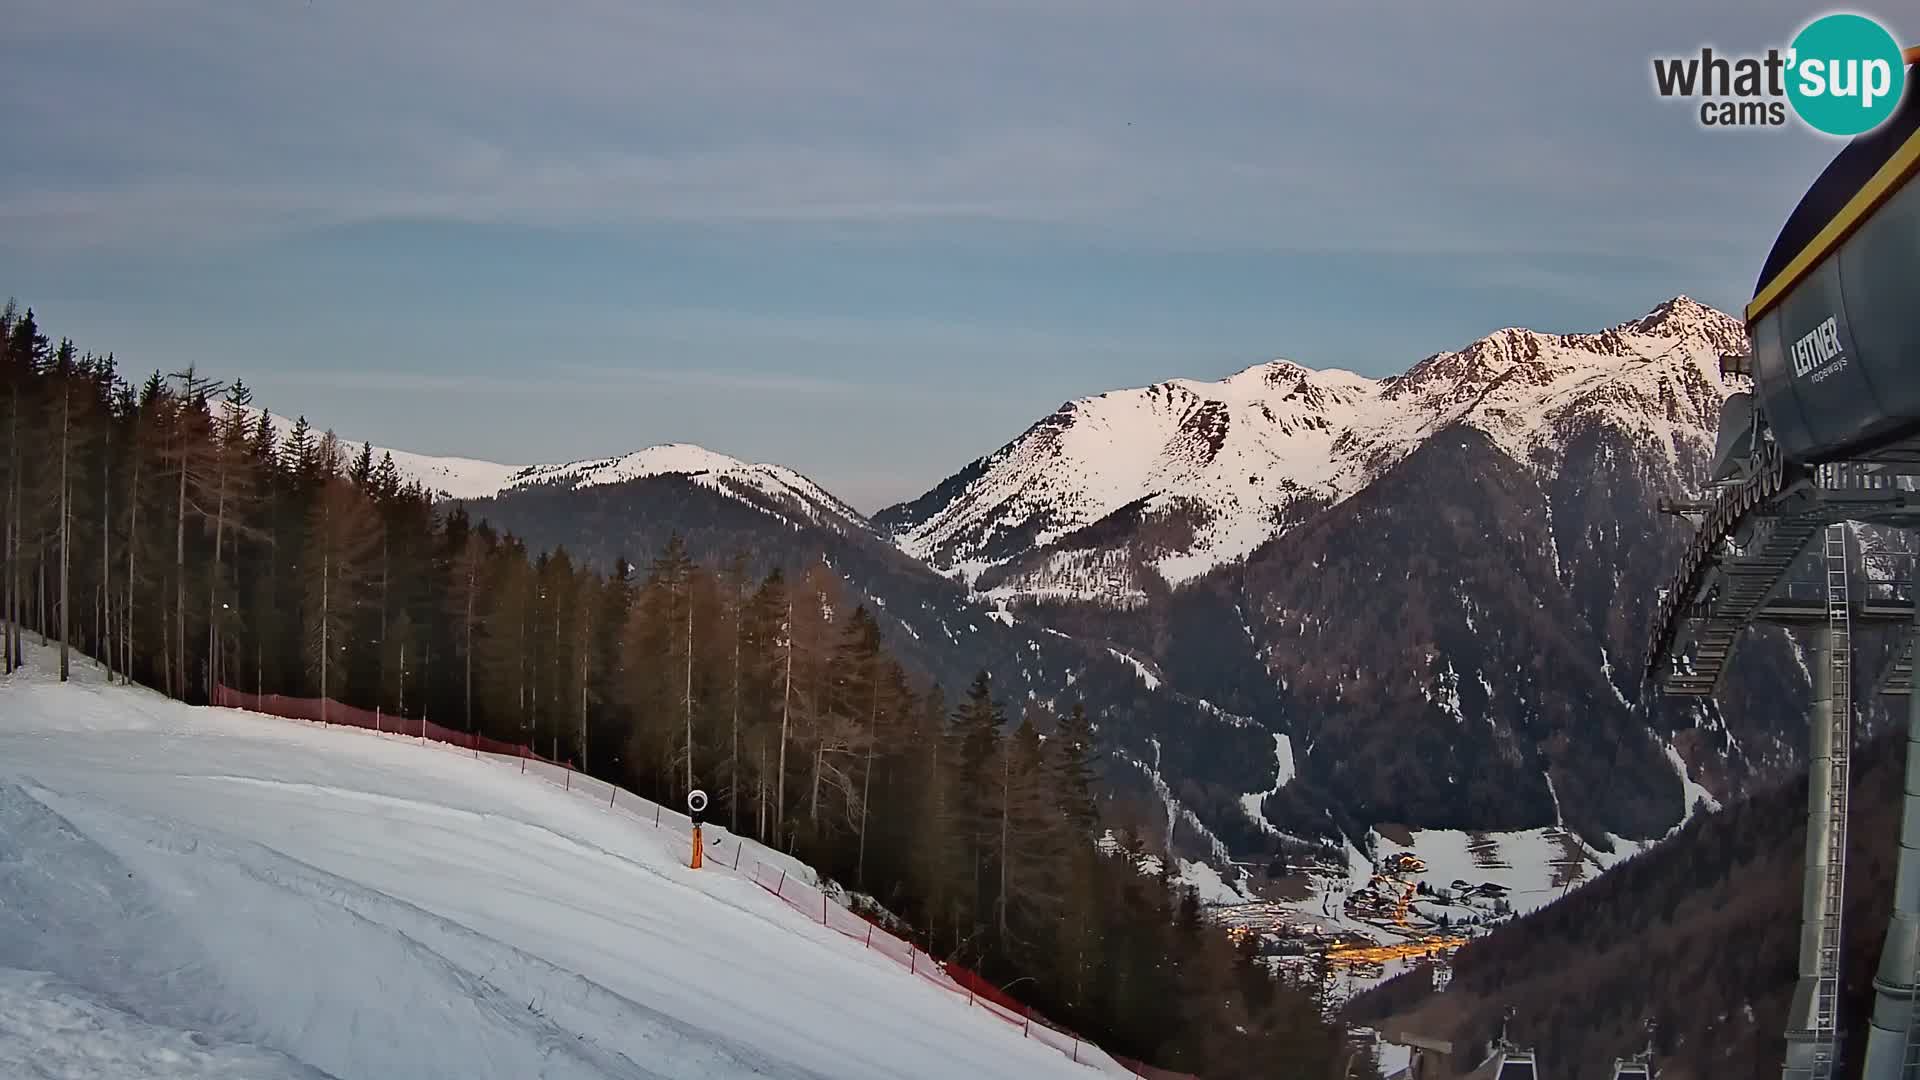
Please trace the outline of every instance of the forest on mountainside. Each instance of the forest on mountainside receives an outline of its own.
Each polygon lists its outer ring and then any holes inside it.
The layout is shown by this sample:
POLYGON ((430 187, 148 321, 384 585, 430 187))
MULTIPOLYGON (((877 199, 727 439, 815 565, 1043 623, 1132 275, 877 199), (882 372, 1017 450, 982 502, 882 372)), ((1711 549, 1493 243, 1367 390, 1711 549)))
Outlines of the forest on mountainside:
POLYGON ((712 792, 715 821, 798 855, 901 918, 934 954, 969 966, 1112 1051, 1211 1078, 1341 1074, 1350 1052, 1314 987, 1285 984, 1201 917, 1196 894, 1136 869, 1141 850, 1102 853, 1094 779, 1096 724, 1082 708, 1024 703, 1016 724, 983 672, 950 710, 943 688, 914 680, 883 646, 873 618, 817 555, 753 577, 742 558, 698 562, 676 537, 642 564, 585 565, 562 548, 539 552, 403 479, 392 463, 299 421, 284 438, 242 382, 218 383, 191 369, 126 381, 115 358, 54 341, 12 303, 0 315, 0 486, 0 648, 8 672, 23 661, 27 632, 56 645, 60 675, 85 662, 190 703, 207 703, 215 688, 335 699, 532 746, 592 774, 669 804, 697 785, 712 792))

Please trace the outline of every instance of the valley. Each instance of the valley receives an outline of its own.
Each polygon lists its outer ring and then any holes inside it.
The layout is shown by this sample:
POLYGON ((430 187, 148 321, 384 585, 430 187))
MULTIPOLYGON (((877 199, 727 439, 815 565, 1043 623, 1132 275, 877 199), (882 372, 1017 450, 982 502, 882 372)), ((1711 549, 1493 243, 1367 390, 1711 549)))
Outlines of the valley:
POLYGON ((1042 702, 1076 694, 1105 711, 1114 779, 1192 823, 1188 856, 1273 853, 1288 835, 1312 843, 1359 834, 1379 820, 1487 832, 1563 825, 1597 848, 1664 835, 1695 809, 1795 764, 1797 750, 1782 734, 1797 697, 1784 637, 1762 636, 1724 706, 1687 707, 1649 697, 1616 658, 1634 655, 1646 633, 1645 596, 1683 530, 1653 508, 1660 496, 1687 492, 1711 442, 1725 384, 1716 357, 1740 339, 1736 321, 1681 296, 1608 330, 1563 336, 1507 329, 1378 381, 1275 361, 1212 383, 1179 381, 1076 400, 916 499, 863 517, 797 474, 689 448, 661 447, 603 461, 527 467, 471 509, 542 548, 561 545, 600 564, 680 535, 704 555, 747 554, 757 564, 821 557, 879 609, 890 639, 949 687, 981 666, 1042 702), (1277 734, 1290 739, 1291 775, 1257 765, 1255 746, 1277 734))
MULTIPOLYGON (((1181 380, 1074 400, 917 498, 866 517, 799 473, 676 443, 590 461, 524 467, 394 453, 394 468, 537 550, 564 549, 596 566, 648 555, 678 537, 696 559, 744 559, 754 572, 817 561, 847 584, 918 676, 954 689, 983 669, 1045 718, 1071 700, 1097 716, 1104 815, 1127 840, 1171 858, 1229 925, 1263 926, 1274 949, 1381 948, 1482 927, 1495 916, 1432 899, 1489 886, 1512 913, 1532 910, 1799 760, 1789 731, 1808 687, 1786 638, 1771 631, 1748 645, 1724 705, 1684 706, 1646 694, 1630 664, 1647 630, 1645 600, 1683 530, 1653 507, 1661 496, 1691 492, 1729 387, 1716 358, 1742 340, 1734 319, 1680 296, 1613 328, 1564 336, 1508 328, 1379 380, 1273 360, 1212 383, 1181 380), (1383 860, 1407 852, 1427 865, 1398 919, 1353 916, 1383 860)), ((1412 963, 1394 956, 1351 985, 1354 990, 1412 963)))

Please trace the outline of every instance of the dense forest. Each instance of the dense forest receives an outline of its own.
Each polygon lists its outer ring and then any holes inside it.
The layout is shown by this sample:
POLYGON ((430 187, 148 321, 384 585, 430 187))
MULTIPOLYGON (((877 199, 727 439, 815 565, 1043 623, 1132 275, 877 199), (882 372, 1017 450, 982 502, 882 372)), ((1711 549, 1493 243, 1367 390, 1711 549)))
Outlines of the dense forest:
POLYGON ((285 433, 242 382, 216 383, 192 369, 123 380, 115 360, 45 336, 32 314, 9 304, 0 318, 4 358, 0 625, 6 671, 25 661, 24 632, 54 644, 61 678, 82 662, 188 702, 205 703, 219 684, 249 692, 326 697, 520 743, 652 798, 675 803, 694 785, 714 794, 711 817, 732 829, 795 853, 902 919, 932 952, 975 968, 1054 1018, 1119 1053, 1209 1077, 1343 1075, 1350 1053, 1314 988, 1284 984, 1200 917, 1197 896, 1135 869, 1140 850, 1101 853, 1094 782, 1096 724, 1081 707, 1025 702, 1014 717, 983 673, 956 696, 916 680, 885 650, 873 619, 818 556, 755 577, 743 559, 696 561, 676 539, 639 564, 585 565, 562 548, 544 552, 434 499, 383 459, 298 421, 285 433))

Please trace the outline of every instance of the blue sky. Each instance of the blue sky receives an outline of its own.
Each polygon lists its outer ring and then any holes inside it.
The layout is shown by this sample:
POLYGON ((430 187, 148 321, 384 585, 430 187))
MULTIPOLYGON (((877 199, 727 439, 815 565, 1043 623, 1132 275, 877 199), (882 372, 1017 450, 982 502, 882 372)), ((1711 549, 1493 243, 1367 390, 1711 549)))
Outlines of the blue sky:
POLYGON ((1681 291, 1730 310, 1745 300, 1774 231, 1836 145, 1801 131, 1711 132, 1651 90, 1650 57, 1781 44, 1818 9, 1764 0, 1737 6, 1676 0, 1549 6, 1535 0, 1151 3, 1129 0, 852 0, 816 4, 554 0, 13 0, 0 41, 0 290, 36 307, 49 327, 141 371, 190 363, 256 384, 262 404, 392 446, 518 462, 567 460, 677 439, 800 468, 863 509, 916 494, 1071 397, 1174 377, 1213 378, 1275 356, 1381 375, 1505 325, 1572 331, 1615 324, 1681 291))

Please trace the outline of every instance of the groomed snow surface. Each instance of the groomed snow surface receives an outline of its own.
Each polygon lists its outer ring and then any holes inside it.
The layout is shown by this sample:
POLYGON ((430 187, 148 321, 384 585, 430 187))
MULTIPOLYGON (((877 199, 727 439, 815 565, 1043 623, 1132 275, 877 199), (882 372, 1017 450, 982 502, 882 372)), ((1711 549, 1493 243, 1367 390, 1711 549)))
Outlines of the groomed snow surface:
MULTIPOLYGON (((73 685, 52 682, 50 651, 30 650, 28 672, 0 682, 0 1076, 335 1078, 852 1078, 1086 1077, 1094 1072, 796 911, 739 874, 685 868, 685 837, 497 762, 411 741, 224 710, 190 708, 142 690, 108 686, 90 661, 77 660, 73 685)), ((714 861, 730 860, 735 840, 715 829, 714 861)))

